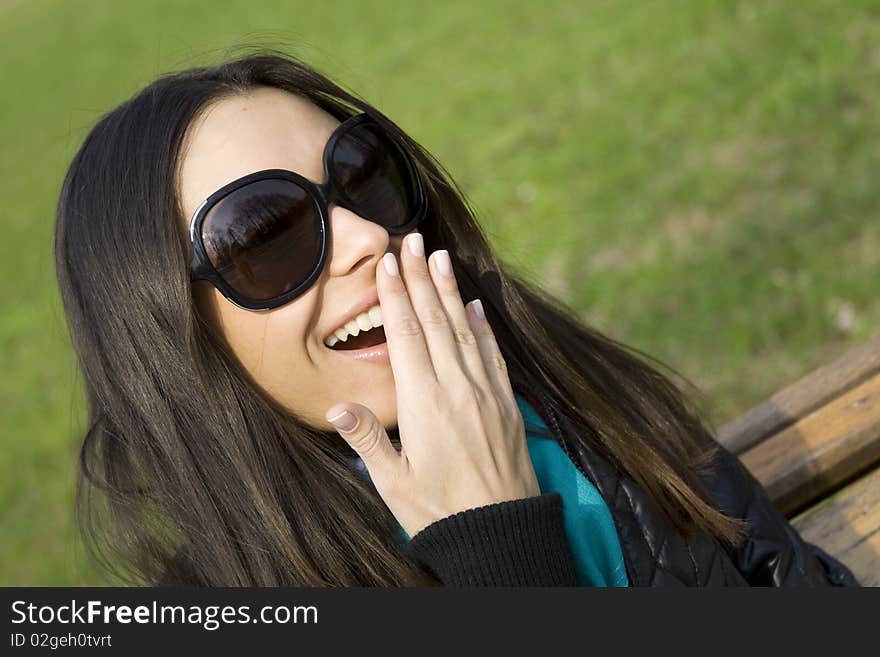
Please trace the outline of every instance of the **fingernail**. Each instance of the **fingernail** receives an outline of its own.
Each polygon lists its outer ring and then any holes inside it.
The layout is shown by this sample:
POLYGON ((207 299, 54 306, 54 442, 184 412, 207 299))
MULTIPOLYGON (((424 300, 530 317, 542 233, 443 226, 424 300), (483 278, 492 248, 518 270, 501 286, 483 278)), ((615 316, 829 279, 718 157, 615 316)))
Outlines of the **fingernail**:
POLYGON ((474 312, 479 319, 486 320, 484 309, 482 303, 479 299, 475 299, 471 304, 473 308, 474 312))
POLYGON ((342 431, 351 431, 357 424, 357 418, 347 410, 328 420, 330 422, 338 429, 342 431))
POLYGON ((445 276, 452 276, 452 267, 450 258, 447 250, 438 250, 436 254, 435 258, 438 269, 441 274, 445 276))
POLYGON ((410 251, 414 257, 424 257, 424 244, 422 235, 416 232, 409 235, 407 239, 410 251))
POLYGON ((398 276, 399 272, 398 265, 394 255, 391 253, 386 253, 383 257, 383 263, 386 271, 389 275, 394 276, 398 276))

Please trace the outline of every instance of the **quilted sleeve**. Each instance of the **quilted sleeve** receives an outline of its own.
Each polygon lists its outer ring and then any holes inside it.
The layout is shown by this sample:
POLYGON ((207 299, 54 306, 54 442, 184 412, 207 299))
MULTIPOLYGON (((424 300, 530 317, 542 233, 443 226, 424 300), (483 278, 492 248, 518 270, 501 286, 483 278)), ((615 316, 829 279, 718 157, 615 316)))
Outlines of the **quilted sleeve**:
POLYGON ((713 474, 703 479, 722 511, 733 517, 744 519, 748 522, 748 536, 737 546, 725 546, 738 568, 751 585, 787 587, 796 586, 860 586, 851 571, 843 564, 817 546, 806 542, 775 507, 763 487, 739 459, 718 442, 719 450, 713 474))

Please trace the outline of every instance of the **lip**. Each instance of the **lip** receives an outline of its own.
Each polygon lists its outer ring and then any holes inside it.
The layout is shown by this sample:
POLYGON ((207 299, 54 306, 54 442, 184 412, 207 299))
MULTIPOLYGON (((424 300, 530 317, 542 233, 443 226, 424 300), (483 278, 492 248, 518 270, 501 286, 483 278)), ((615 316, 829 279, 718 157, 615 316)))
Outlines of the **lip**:
POLYGON ((333 352, 355 360, 370 362, 381 362, 390 363, 390 358, 388 353, 387 342, 377 345, 354 350, 331 350, 333 352))
MULTIPOLYGON (((341 327, 361 313, 379 303, 379 297, 377 288, 373 287, 348 307, 345 313, 338 318, 332 326, 331 331, 326 334, 322 339, 322 344, 327 348, 326 340, 336 329, 341 327)), ((363 350, 347 350, 346 353, 356 354, 363 350)), ((376 349, 377 347, 366 348, 369 349, 376 349)))

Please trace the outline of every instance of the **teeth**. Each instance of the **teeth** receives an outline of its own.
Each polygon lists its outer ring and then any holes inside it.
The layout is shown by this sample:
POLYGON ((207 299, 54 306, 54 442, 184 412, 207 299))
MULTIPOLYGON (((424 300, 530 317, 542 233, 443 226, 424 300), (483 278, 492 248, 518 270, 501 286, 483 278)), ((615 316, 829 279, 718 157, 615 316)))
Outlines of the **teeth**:
POLYGON ((366 311, 358 315, 343 326, 337 329, 325 340, 325 344, 329 347, 333 347, 339 341, 347 341, 349 335, 356 336, 362 331, 367 331, 373 328, 383 326, 381 307, 377 304, 366 311))

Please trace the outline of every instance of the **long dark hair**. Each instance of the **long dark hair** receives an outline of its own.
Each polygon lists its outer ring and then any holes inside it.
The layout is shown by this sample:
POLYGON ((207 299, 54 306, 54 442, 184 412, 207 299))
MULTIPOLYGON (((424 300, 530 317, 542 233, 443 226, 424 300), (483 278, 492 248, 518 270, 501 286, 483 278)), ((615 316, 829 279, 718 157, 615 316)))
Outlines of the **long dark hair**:
POLYGON ((394 519, 370 483, 350 466, 353 453, 339 436, 308 427, 256 387, 195 303, 187 271, 191 247, 183 230, 177 184, 181 149, 188 125, 213 102, 266 85, 302 96, 339 119, 365 111, 394 133, 416 162, 427 189, 431 212, 420 228, 428 250, 449 249, 464 301, 479 297, 494 328, 514 387, 546 395, 580 431, 570 439, 587 443, 650 492, 660 511, 685 535, 700 529, 732 544, 742 535, 742 523, 717 511, 697 475, 711 466, 714 450, 705 440, 708 430, 684 392, 640 354, 582 324, 566 305, 531 283, 509 274, 493 253, 462 191, 438 162, 377 109, 289 55, 265 49, 236 59, 163 76, 99 120, 75 155, 64 180, 57 209, 55 251, 58 283, 85 384, 89 423, 83 442, 77 500, 79 524, 89 551, 115 581, 134 583, 176 582, 206 585, 400 586, 436 583, 423 569, 400 553, 393 536, 394 519))

